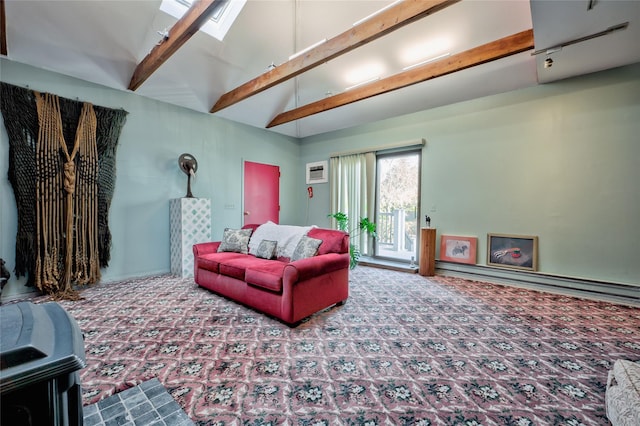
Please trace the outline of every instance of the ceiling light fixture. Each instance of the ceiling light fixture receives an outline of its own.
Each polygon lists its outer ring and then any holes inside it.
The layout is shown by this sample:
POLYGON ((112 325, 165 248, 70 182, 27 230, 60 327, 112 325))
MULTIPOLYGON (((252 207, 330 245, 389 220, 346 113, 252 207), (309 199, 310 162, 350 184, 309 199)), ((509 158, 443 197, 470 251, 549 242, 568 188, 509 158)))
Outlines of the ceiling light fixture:
POLYGON ((345 87, 345 91, 347 91, 370 83, 376 81, 380 79, 380 77, 378 76, 353 85, 346 88, 345 87))
POLYGON ((403 47, 398 53, 398 59, 404 64, 413 64, 438 55, 451 50, 453 44, 450 38, 443 36, 439 36, 437 37, 430 37, 426 40, 403 47))
POLYGON ((443 54, 423 60, 417 63, 404 67, 403 70, 404 71, 432 62, 446 57, 450 56, 449 52, 443 54))
POLYGON ((540 49, 533 52, 530 54, 533 56, 540 54, 547 54, 559 51, 564 47, 599 37, 613 33, 628 28, 629 22, 624 23, 612 26, 603 31, 579 38, 566 42, 560 44, 549 48, 540 49))
POLYGON ((368 20, 386 10, 394 6, 404 0, 397 0, 392 3, 363 18, 357 21, 351 25, 356 26, 368 20))
POLYGON ((352 68, 346 70, 343 79, 345 86, 349 86, 373 79, 385 74, 387 71, 384 63, 375 60, 371 61, 363 62, 352 68))
POLYGON ((326 42, 328 40, 325 38, 304 49, 299 51, 295 53, 289 57, 289 60, 291 60, 298 56, 299 56, 316 47, 326 42))

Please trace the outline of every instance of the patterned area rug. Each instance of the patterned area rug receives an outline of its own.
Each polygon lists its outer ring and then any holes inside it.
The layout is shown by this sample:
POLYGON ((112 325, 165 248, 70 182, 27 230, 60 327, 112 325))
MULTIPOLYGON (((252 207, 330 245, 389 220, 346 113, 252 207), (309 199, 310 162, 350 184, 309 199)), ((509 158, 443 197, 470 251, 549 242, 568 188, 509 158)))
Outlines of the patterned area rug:
POLYGON ((320 312, 295 329, 196 286, 190 278, 158 277, 95 286, 81 293, 85 300, 60 303, 76 318, 85 335, 87 367, 81 371, 84 403, 89 404, 156 376, 196 425, 541 425, 607 425, 604 400, 607 372, 617 358, 640 361, 640 309, 443 276, 428 279, 418 275, 359 266, 351 274, 350 298, 345 305, 320 312))

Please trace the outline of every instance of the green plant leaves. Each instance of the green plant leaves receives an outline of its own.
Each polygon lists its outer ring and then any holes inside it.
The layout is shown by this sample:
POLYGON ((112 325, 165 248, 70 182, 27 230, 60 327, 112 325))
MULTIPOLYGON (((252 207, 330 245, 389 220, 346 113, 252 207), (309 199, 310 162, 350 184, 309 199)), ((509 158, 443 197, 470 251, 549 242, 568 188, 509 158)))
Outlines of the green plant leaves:
MULTIPOLYGON (((365 217, 360 219, 356 228, 349 230, 349 217, 343 212, 336 212, 327 216, 335 219, 339 230, 349 233, 351 241, 355 240, 363 232, 376 239, 376 224, 365 217)), ((361 255, 359 248, 352 243, 350 243, 350 269, 354 269, 357 264, 361 255)))

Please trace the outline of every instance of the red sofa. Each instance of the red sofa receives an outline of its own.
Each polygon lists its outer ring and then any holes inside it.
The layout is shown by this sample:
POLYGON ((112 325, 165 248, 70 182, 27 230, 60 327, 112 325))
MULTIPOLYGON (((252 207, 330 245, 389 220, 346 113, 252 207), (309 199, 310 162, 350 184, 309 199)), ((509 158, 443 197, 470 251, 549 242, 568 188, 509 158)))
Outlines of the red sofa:
MULTIPOLYGON (((270 260, 259 258, 253 255, 233 252, 217 252, 221 242, 210 242, 193 245, 194 261, 194 278, 196 283, 202 287, 259 311, 277 318, 290 325, 296 325, 303 319, 321 310, 336 304, 342 305, 348 297, 349 260, 349 236, 345 232, 321 228, 313 228, 306 233, 309 237, 322 240, 317 255, 290 262, 288 258, 270 260)), ((257 229, 258 225, 248 225, 243 228, 257 229)))

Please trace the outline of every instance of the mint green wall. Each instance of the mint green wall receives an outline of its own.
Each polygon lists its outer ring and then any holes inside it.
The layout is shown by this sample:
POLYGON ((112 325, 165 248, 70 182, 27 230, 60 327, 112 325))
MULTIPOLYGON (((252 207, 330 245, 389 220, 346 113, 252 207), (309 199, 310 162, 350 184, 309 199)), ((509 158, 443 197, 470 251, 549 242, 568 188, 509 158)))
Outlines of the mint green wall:
MULTIPOLYGON (((372 124, 307 138, 302 141, 301 163, 326 160, 332 152, 378 146, 393 142, 424 138, 421 190, 422 214, 429 213, 439 235, 445 234, 478 236, 478 264, 486 264, 486 235, 493 232, 539 236, 539 272, 550 274, 640 285, 640 114, 640 64, 631 66, 434 109, 372 124)), ((327 184, 315 185, 309 223, 327 223, 329 199, 327 184)))
MULTIPOLYGON (((127 93, 5 60, 0 58, 0 80, 113 108, 124 108, 129 114, 118 145, 116 193, 111 207, 112 255, 111 265, 102 271, 104 282, 170 271, 168 207, 170 199, 185 196, 186 176, 177 168, 177 157, 185 151, 197 156, 200 172, 192 185, 194 196, 212 199, 212 236, 221 235, 224 227, 242 224, 242 160, 279 165, 281 169, 281 223, 328 225, 329 184, 314 184, 314 199, 307 199, 303 164, 328 159, 330 153, 376 146, 424 137, 421 199, 424 213, 431 215, 439 233, 478 236, 478 264, 485 264, 487 232, 539 235, 540 243, 540 272, 589 279, 636 284, 640 283, 637 242, 640 238, 640 114, 640 65, 636 65, 425 111, 364 126, 307 138, 301 141, 127 93)), ((4 124, 0 128, 0 255, 13 270, 17 220, 13 193, 7 179, 8 145, 4 124)), ((3 298, 24 291, 21 282, 12 281, 3 293, 3 298)))
MULTIPOLYGON (((115 192, 110 212, 110 226, 113 237, 110 266, 102 270, 104 282, 133 277, 166 273, 170 272, 169 199, 183 197, 186 193, 186 176, 178 169, 177 160, 181 153, 189 152, 197 158, 200 167, 191 188, 194 196, 212 199, 212 233, 214 237, 222 235, 224 227, 239 227, 242 223, 242 164, 244 160, 279 165, 281 172, 281 223, 294 223, 297 219, 297 200, 294 194, 299 187, 296 180, 299 170, 299 142, 295 139, 221 119, 214 116, 159 102, 128 92, 118 91, 7 60, 0 59, 0 79, 7 83, 53 93, 63 97, 88 101, 101 106, 124 109, 130 113, 122 132, 117 153, 117 175, 115 192)), ((12 272, 15 265, 15 238, 17 226, 17 215, 13 193, 7 178, 8 162, 8 144, 4 122, 0 127, 0 257, 6 260, 12 272)), ((15 281, 14 276, 3 292, 3 298, 25 291, 22 281, 15 281)))

